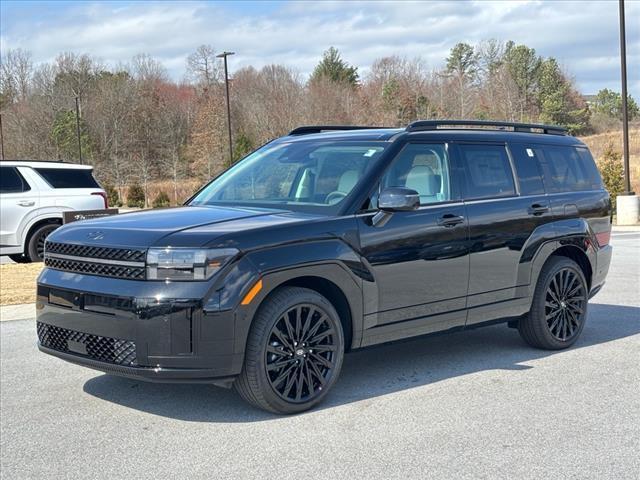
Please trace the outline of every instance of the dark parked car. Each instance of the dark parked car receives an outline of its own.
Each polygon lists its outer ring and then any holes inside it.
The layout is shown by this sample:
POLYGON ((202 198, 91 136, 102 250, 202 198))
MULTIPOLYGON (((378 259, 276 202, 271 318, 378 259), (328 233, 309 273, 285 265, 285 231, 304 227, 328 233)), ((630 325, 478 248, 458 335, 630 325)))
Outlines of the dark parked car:
POLYGON ((558 127, 498 122, 418 121, 403 129, 331 126, 298 128, 252 153, 196 193, 184 207, 135 213, 69 224, 53 232, 46 242, 45 267, 38 280, 37 329, 40 350, 63 359, 115 375, 160 382, 201 382, 234 387, 249 403, 275 413, 303 412, 321 401, 338 378, 345 352, 383 342, 501 322, 518 329, 526 343, 542 349, 566 349, 578 339, 587 318, 587 301, 603 286, 610 262, 611 203, 587 146, 558 127))

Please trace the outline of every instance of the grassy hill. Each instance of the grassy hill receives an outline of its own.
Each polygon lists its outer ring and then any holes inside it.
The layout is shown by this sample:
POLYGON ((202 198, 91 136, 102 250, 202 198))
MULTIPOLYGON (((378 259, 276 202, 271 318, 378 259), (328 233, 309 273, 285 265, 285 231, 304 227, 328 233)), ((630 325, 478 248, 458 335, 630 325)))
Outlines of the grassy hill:
MULTIPOLYGON (((582 137, 581 140, 589 147, 595 159, 599 159, 602 155, 608 144, 612 143, 616 151, 622 152, 622 131, 614 131, 582 137)), ((631 186, 636 193, 640 194, 640 129, 636 128, 631 128, 629 132, 630 164, 631 186)))

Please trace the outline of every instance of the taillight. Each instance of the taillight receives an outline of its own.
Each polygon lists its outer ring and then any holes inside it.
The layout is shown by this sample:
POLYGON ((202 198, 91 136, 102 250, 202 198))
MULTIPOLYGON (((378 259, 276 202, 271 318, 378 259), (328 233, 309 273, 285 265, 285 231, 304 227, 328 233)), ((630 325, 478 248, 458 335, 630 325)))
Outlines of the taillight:
POLYGON ((611 235, 611 231, 609 229, 609 231, 598 233, 595 234, 598 245, 601 247, 605 246, 609 244, 611 235))
POLYGON ((98 195, 102 197, 104 202, 104 209, 107 209, 108 207, 108 198, 105 192, 92 192, 91 195, 98 195))

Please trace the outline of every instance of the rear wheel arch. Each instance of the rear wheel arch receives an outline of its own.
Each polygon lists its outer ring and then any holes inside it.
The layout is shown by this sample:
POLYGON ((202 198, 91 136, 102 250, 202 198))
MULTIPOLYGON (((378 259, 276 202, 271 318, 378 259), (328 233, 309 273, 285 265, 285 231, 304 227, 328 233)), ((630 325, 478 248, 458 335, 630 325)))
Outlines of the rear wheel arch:
POLYGON ((62 226, 62 219, 57 217, 49 217, 38 220, 28 227, 27 233, 23 239, 23 251, 25 255, 28 255, 28 249, 30 240, 33 234, 42 226, 52 224, 62 226))
POLYGON ((563 246, 553 251, 552 256, 556 256, 565 257, 570 259, 577 263, 586 279, 588 287, 591 288, 592 283, 593 269, 588 257, 585 252, 576 246, 571 245, 569 246, 563 246))

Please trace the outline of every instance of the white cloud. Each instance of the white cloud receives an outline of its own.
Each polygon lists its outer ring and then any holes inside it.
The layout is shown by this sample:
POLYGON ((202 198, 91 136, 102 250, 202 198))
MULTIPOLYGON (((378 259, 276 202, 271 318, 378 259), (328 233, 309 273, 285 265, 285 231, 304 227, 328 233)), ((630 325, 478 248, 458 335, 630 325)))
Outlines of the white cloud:
MULTIPOLYGON (((232 49, 238 53, 232 60, 232 68, 247 65, 261 66, 272 63, 284 63, 304 73, 310 72, 323 51, 332 44, 340 49, 345 59, 365 71, 377 57, 396 54, 412 57, 420 56, 433 68, 441 66, 449 49, 459 41, 474 43, 487 38, 510 39, 535 48, 540 54, 556 57, 575 78, 582 91, 589 94, 603 87, 619 90, 618 10, 616 1, 567 2, 559 1, 526 1, 396 2, 306 2, 275 5, 268 9, 253 4, 188 2, 130 3, 80 3, 58 7, 53 3, 46 7, 53 10, 51 16, 22 15, 16 5, 2 13, 2 49, 20 47, 32 51, 37 61, 49 61, 62 51, 87 52, 111 64, 126 61, 138 52, 148 53, 162 61, 175 78, 182 78, 185 57, 200 44, 207 43, 218 49, 232 49)), ((640 2, 627 1, 628 68, 631 93, 640 97, 640 40, 639 23, 633 19, 640 18, 640 2)))

